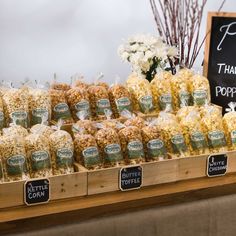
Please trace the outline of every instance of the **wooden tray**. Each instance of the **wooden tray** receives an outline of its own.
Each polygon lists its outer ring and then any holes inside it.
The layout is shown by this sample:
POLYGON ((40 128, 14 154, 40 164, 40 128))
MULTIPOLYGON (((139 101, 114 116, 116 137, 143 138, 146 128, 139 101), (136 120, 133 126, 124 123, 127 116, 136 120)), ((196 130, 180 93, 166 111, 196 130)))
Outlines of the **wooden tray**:
MULTIPOLYGON (((174 159, 160 161, 154 162, 150 162, 141 164, 143 171, 143 182, 142 187, 154 185, 174 182, 178 181, 183 180, 193 179, 207 176, 206 170, 207 166, 207 161, 209 154, 203 155, 174 159)), ((119 190, 119 175, 121 167, 111 167, 113 168, 108 168, 96 170, 92 170, 87 172, 88 178, 88 195, 110 192, 119 190)), ((236 150, 231 152, 227 152, 228 158, 228 164, 227 173, 236 172, 236 150)))
MULTIPOLYGON (((87 170, 83 167, 78 164, 76 169, 80 171, 71 174, 56 176, 49 177, 51 189, 51 195, 50 200, 56 200, 75 197, 87 195, 87 170)), ((23 196, 24 189, 24 183, 27 181, 19 181, 15 182, 5 183, 0 184, 0 209, 3 208, 18 206, 24 205, 24 194, 23 196)))

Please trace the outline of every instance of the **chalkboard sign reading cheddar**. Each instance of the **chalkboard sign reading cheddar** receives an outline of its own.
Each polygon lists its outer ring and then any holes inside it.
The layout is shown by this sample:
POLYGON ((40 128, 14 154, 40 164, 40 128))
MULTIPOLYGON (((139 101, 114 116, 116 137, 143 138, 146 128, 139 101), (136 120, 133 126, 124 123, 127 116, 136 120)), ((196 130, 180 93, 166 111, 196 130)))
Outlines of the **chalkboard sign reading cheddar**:
POLYGON ((232 105, 228 105, 232 102, 236 102, 236 13, 229 13, 217 12, 219 13, 210 12, 208 15, 207 32, 206 45, 205 49, 204 70, 204 74, 209 80, 210 85, 211 89, 211 97, 212 103, 216 104, 223 107, 223 113, 231 111, 232 105))

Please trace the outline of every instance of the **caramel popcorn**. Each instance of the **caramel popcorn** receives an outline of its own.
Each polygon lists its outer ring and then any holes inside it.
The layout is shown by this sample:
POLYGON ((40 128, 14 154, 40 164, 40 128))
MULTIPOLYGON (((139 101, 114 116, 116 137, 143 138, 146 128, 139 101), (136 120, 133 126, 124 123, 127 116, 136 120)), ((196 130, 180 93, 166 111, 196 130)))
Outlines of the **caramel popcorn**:
POLYGON ((95 136, 96 132, 97 132, 97 128, 95 124, 92 121, 88 120, 80 120, 78 121, 74 124, 72 126, 72 130, 74 138, 75 136, 76 138, 78 134, 79 136, 81 132, 84 134, 89 134, 93 136, 95 136))
POLYGON ((95 136, 96 140, 102 156, 104 165, 105 167, 116 166, 123 164, 123 157, 121 149, 119 137, 117 133, 113 129, 109 128, 105 128, 100 130, 99 130, 95 136))
POLYGON ((123 85, 118 84, 113 86, 109 89, 109 97, 110 99, 113 112, 116 118, 120 117, 121 114, 124 109, 125 111, 125 109, 131 112, 132 112, 132 100, 130 95, 128 91, 123 85))
POLYGON ((109 96, 107 90, 102 86, 93 86, 89 87, 88 91, 91 104, 91 108, 92 116, 94 119, 103 120, 106 118, 105 115, 105 110, 110 110, 111 112, 111 105, 109 100, 109 96))
POLYGON ((51 89, 49 92, 51 100, 52 114, 52 120, 56 122, 60 119, 61 119, 66 123, 73 123, 73 121, 69 107, 66 100, 65 93, 63 90, 59 90, 51 89))
POLYGON ((167 155, 165 146, 161 132, 158 128, 158 127, 153 124, 152 126, 151 122, 149 125, 143 128, 142 129, 142 137, 144 145, 144 149, 146 154, 146 156, 147 161, 155 160, 154 161, 158 160, 162 160, 167 158, 167 155))
POLYGON ((88 119, 90 119, 91 114, 89 96, 87 90, 76 87, 74 87, 67 91, 66 95, 68 103, 69 106, 72 113, 73 118, 76 122, 79 119, 78 112, 86 112, 86 116, 83 118, 88 119))
POLYGON ((134 164, 141 163, 145 161, 145 158, 143 146, 141 133, 140 129, 134 126, 130 126, 124 128, 119 131, 119 136, 121 143, 122 150, 124 154, 126 162, 129 164, 134 164))
POLYGON ((75 140, 74 141, 74 145, 76 154, 77 162, 81 163, 83 165, 88 169, 97 169, 101 168, 102 165, 98 148, 96 141, 96 140, 92 135, 88 134, 82 134, 78 136, 77 136, 75 140))

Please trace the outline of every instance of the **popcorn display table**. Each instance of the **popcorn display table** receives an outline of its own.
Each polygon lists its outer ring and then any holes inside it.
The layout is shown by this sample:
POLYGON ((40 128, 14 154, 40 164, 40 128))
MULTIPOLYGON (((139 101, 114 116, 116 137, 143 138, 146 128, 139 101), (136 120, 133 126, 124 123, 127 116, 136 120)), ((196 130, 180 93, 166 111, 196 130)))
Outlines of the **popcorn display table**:
POLYGON ((54 202, 39 206, 4 209, 0 211, 0 229, 1 235, 8 234, 20 233, 24 234, 29 231, 27 235, 58 235, 59 233, 65 235, 107 235, 108 233, 112 235, 120 235, 126 233, 128 235, 183 235, 224 235, 231 236, 235 231, 235 225, 232 221, 235 219, 236 197, 235 193, 236 185, 236 174, 229 174, 223 177, 207 178, 203 178, 147 187, 141 189, 128 192, 114 192, 88 196, 54 202), (27 217, 43 216, 26 220, 27 217))

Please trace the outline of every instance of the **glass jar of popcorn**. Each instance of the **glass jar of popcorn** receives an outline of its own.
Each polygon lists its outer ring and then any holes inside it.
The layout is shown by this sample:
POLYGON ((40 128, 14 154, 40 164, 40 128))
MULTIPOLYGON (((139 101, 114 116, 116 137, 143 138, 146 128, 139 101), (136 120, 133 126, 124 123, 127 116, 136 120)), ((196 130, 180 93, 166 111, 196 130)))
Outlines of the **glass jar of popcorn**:
POLYGON ((61 90, 50 89, 49 93, 50 95, 52 111, 52 119, 54 122, 58 122, 60 119, 63 120, 64 123, 73 123, 72 115, 66 100, 65 91, 61 90))

